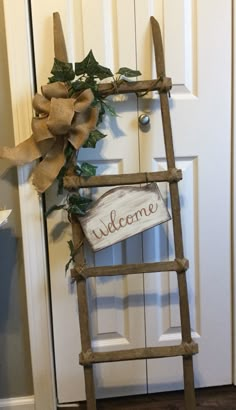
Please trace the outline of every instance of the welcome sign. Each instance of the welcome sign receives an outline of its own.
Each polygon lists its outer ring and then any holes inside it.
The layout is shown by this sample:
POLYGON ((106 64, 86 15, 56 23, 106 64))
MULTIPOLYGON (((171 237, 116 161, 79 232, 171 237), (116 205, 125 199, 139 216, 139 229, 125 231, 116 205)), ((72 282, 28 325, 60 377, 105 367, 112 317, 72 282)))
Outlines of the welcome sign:
POLYGON ((154 226, 167 221, 171 218, 156 183, 152 183, 142 187, 133 187, 127 186, 115 188, 107 192, 96 201, 91 208, 87 211, 85 216, 79 218, 81 224, 85 235, 93 250, 97 251, 114 244, 154 226))

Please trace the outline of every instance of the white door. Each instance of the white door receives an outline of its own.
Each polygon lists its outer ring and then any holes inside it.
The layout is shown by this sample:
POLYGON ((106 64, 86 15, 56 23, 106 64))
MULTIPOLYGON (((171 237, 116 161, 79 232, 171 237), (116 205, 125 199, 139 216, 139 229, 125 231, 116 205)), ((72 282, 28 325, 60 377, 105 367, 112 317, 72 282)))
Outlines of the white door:
MULTIPOLYGON (((53 60, 52 13, 57 10, 61 14, 70 60, 81 61, 91 48, 99 62, 115 71, 121 66, 138 67, 143 74, 144 79, 155 78, 149 16, 154 15, 161 23, 165 47, 167 75, 172 77, 174 85, 170 101, 177 166, 184 170, 184 180, 181 184, 181 197, 185 251, 191 267, 188 273, 189 294, 193 335, 200 345, 200 353, 195 360, 196 385, 203 386, 231 383, 230 272, 230 124, 231 0, 176 0, 149 0, 78 1, 54 0, 50 2, 31 0, 36 70, 38 88, 47 82, 53 60)), ((96 349, 116 349, 175 343, 179 338, 179 325, 178 301, 175 275, 154 273, 123 278, 99 279, 90 282, 91 317, 93 325, 93 344, 96 349)), ((138 101, 138 111, 136 97, 130 95, 127 100, 114 103, 119 116, 115 119, 108 118, 105 125, 108 137, 99 143, 97 150, 81 149, 80 158, 98 165, 98 173, 119 173, 163 169, 165 165, 160 109, 157 95, 153 94, 138 101), (151 119, 151 128, 145 131, 138 128, 138 113, 148 112, 151 119)), ((63 214, 55 213, 48 220, 49 259, 57 388, 59 402, 71 402, 84 399, 83 373, 78 361, 80 346, 76 293, 63 269, 68 259, 67 241, 71 238, 70 228, 63 214)), ((97 396, 115 396, 180 388, 182 379, 181 358, 134 362, 100 365, 96 367, 97 396)), ((98 264, 125 263, 168 259, 174 257, 171 222, 96 254, 92 261, 98 264)), ((53 189, 47 195, 48 206, 58 200, 53 189)), ((159 184, 168 201, 167 186, 159 184)))
MULTIPOLYGON (((199 345, 200 354, 194 357, 195 384, 200 387, 231 383, 231 343, 230 236, 230 185, 231 63, 231 1, 218 0, 218 1, 191 0, 176 1, 166 0, 162 2, 136 0, 137 42, 137 65, 146 78, 150 78, 154 70, 150 54, 151 42, 147 24, 150 12, 158 17, 162 30, 165 51, 167 76, 171 77, 174 85, 170 102, 174 143, 177 167, 182 169, 184 177, 180 184, 180 195, 185 255, 190 260, 190 268, 187 273, 192 335, 199 345)), ((149 346, 173 344, 181 340, 176 273, 158 275, 153 273, 145 276, 145 300, 146 342, 149 346)), ((139 112, 148 112, 151 119, 151 127, 149 132, 140 132, 140 145, 141 171, 151 171, 162 170, 166 168, 159 100, 154 96, 153 98, 139 99, 139 112)), ((148 360, 148 380, 149 392, 178 388, 182 386, 181 357, 175 359, 148 360)), ((172 225, 163 226, 150 230, 143 235, 143 257, 145 262, 151 262, 157 257, 161 259, 174 259, 172 225)), ((166 183, 161 185, 163 194, 169 199, 166 183)))

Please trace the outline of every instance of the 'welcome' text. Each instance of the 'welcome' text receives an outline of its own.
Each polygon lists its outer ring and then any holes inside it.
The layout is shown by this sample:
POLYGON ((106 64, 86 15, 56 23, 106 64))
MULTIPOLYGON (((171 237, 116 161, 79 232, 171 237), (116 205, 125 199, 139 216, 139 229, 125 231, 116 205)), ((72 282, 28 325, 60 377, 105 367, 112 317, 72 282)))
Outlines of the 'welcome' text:
POLYGON ((152 214, 156 213, 158 209, 158 205, 159 204, 155 203, 156 204, 150 203, 147 208, 142 208, 136 211, 132 214, 127 215, 123 217, 118 218, 116 210, 112 210, 110 213, 109 218, 110 218, 108 223, 103 223, 105 222, 100 219, 102 226, 102 227, 97 230, 93 230, 92 232, 97 239, 102 239, 100 238, 105 237, 120 230, 120 229, 139 221, 140 219, 144 217, 148 217, 152 214))

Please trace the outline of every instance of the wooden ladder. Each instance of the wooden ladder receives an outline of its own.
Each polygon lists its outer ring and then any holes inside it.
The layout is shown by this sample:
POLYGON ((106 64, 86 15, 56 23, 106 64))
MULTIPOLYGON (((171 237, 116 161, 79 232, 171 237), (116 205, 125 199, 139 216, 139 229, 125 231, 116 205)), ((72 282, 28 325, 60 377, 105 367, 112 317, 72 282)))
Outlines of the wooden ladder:
POLYGON ((129 92, 136 92, 142 90, 159 90, 160 101, 167 163, 168 171, 132 174, 95 176, 88 179, 77 176, 65 176, 64 181, 64 187, 69 190, 77 189, 84 187, 113 186, 152 182, 168 182, 170 191, 175 249, 175 257, 174 261, 149 263, 91 267, 86 267, 83 244, 84 235, 78 219, 74 216, 72 220, 72 231, 74 247, 78 250, 75 259, 75 266, 72 272, 72 277, 77 281, 77 291, 82 352, 80 354, 80 363, 84 368, 87 408, 89 410, 96 410, 96 402, 93 371, 93 364, 98 363, 157 358, 183 356, 183 366, 185 405, 187 410, 192 410, 196 408, 195 399, 193 365, 192 356, 198 352, 198 346, 191 338, 190 320, 186 276, 186 271, 188 267, 188 262, 184 255, 181 222, 178 182, 183 178, 180 170, 176 169, 173 144, 168 96, 172 81, 165 76, 165 70, 164 57, 161 34, 159 25, 155 18, 151 16, 151 23, 155 53, 157 80, 145 81, 140 81, 127 85, 120 85, 116 91, 106 84, 100 86, 101 93, 110 94, 129 92), (86 280, 91 277, 122 275, 153 272, 165 272, 173 271, 177 273, 179 293, 182 341, 179 345, 159 347, 146 347, 119 351, 99 352, 94 352, 92 348, 89 325, 88 301, 86 287, 86 280))

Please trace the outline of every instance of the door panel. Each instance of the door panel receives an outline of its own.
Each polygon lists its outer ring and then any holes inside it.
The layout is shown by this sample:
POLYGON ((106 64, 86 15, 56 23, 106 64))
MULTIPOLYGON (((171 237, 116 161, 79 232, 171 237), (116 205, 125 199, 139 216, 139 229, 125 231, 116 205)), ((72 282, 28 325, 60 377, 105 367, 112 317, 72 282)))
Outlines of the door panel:
MULTIPOLYGON (((159 8, 162 8, 161 21, 166 59, 166 74, 172 77, 173 85, 170 101, 174 143, 177 167, 183 169, 183 181, 179 184, 185 254, 190 262, 190 268, 187 273, 191 323, 193 337, 199 344, 200 353, 194 358, 196 386, 205 386, 231 383, 231 343, 230 304, 230 135, 230 123, 231 17, 231 2, 195 1, 159 1, 159 8), (222 75, 225 81, 219 83, 222 75)), ((181 340, 177 283, 175 273, 161 274, 152 273, 145 276, 145 313, 148 345, 175 344, 181 340)), ((151 122, 150 129, 140 131, 141 170, 152 171, 166 169, 160 106, 156 95, 149 94, 145 99, 139 100, 139 113, 147 112, 150 116, 151 122)), ((182 386, 182 368, 180 359, 148 360, 148 374, 149 392, 175 389, 182 386)), ((174 253, 172 224, 170 220, 166 227, 158 227, 144 233, 143 254, 145 261, 173 259, 174 253)), ((147 77, 152 74, 154 62, 153 55, 149 52, 151 48, 150 29, 147 16, 155 3, 151 1, 146 3, 136 0, 136 12, 139 23, 138 38, 146 37, 146 48, 137 47, 137 62, 141 72, 145 67, 147 77)), ((162 190, 168 204, 170 197, 165 183, 162 190)))

